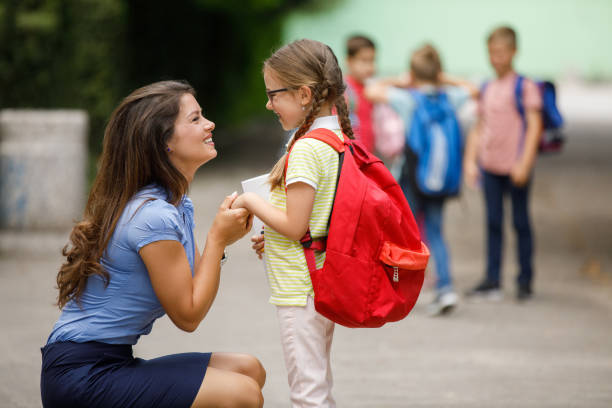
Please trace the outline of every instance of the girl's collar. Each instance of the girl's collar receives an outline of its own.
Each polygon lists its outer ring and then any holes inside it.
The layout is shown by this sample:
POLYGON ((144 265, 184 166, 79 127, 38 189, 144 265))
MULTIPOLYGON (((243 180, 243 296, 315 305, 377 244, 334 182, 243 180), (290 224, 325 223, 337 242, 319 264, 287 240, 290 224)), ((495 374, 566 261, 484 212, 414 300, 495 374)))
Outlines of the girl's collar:
MULTIPOLYGON (((325 116, 319 117, 315 119, 307 132, 320 128, 324 128, 332 130, 340 130, 341 128, 337 115, 331 115, 329 116, 325 116)), ((299 127, 291 131, 291 135, 288 140, 285 146, 286 150, 290 146, 299 127)))
POLYGON ((341 129, 340 124, 338 120, 338 115, 331 115, 329 116, 324 116, 316 118, 309 129, 309 131, 319 128, 324 128, 332 130, 336 130, 341 129))

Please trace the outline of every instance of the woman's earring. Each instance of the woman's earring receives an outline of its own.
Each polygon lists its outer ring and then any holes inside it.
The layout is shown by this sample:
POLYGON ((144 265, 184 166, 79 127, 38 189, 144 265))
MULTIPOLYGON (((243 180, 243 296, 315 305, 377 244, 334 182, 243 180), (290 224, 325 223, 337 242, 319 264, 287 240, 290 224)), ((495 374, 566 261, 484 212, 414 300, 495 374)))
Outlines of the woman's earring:
POLYGON ((168 146, 166 150, 168 151, 166 152, 171 152, 171 150, 168 146))
POLYGON ((303 106, 301 107, 302 111, 305 111, 306 110, 305 106, 303 106))

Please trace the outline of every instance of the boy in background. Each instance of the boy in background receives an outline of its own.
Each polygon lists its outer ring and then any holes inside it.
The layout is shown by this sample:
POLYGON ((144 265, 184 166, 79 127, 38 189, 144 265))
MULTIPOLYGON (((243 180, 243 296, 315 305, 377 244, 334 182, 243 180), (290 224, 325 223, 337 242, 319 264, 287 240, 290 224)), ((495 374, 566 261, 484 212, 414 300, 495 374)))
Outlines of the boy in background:
POLYGON ((517 299, 524 300, 532 296, 533 265, 533 241, 529 215, 529 193, 542 125, 540 113, 542 101, 535 82, 525 79, 522 98, 525 110, 525 122, 521 117, 516 107, 515 88, 518 76, 512 67, 517 48, 516 32, 511 27, 499 27, 490 34, 487 41, 490 62, 498 77, 484 86, 479 103, 479 118, 468 138, 464 159, 464 176, 468 185, 475 188, 481 175, 486 208, 487 234, 487 265, 485 278, 467 294, 471 296, 482 296, 495 300, 501 298, 501 287, 500 270, 502 255, 503 213, 503 197, 509 192, 512 202, 513 224, 517 234, 520 271, 517 281, 517 299))
POLYGON ((348 71, 345 76, 345 80, 347 84, 347 89, 345 93, 349 110, 351 122, 356 139, 360 140, 370 153, 374 151, 374 135, 372 125, 372 115, 373 105, 364 95, 364 90, 366 81, 374 76, 376 70, 375 63, 375 56, 376 52, 374 42, 367 37, 360 35, 354 35, 349 38, 346 43, 346 66, 348 71))

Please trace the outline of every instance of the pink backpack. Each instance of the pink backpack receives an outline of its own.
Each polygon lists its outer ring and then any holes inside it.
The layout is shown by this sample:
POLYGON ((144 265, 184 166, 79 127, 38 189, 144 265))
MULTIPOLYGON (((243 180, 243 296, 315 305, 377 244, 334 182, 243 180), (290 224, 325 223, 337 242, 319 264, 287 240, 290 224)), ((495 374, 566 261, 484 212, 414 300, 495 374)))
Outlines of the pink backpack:
POLYGON ((373 109, 372 116, 376 151, 386 159, 392 159, 403 153, 405 144, 405 125, 399 115, 387 104, 376 104, 373 109))

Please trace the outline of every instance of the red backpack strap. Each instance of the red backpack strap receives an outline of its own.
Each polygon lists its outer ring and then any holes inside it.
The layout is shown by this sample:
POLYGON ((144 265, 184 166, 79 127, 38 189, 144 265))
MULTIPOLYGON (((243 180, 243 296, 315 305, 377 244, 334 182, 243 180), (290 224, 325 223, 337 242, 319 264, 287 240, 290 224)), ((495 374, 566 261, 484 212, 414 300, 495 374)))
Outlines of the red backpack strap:
POLYGON ((309 272, 312 273, 316 270, 316 262, 315 251, 321 251, 321 252, 326 250, 327 237, 323 237, 316 240, 312 240, 309 229, 304 236, 300 241, 302 246, 309 272))
MULTIPOLYGON (((345 150, 345 145, 350 145, 349 138, 343 134, 344 141, 340 139, 336 133, 331 130, 324 128, 318 128, 309 132, 299 139, 312 138, 323 142, 327 144, 339 153, 343 153, 345 150)), ((326 237, 315 240, 313 240, 310 234, 310 230, 309 229, 300 241, 303 247, 306 261, 310 273, 313 273, 316 269, 316 260, 314 251, 325 251, 326 247, 326 237)), ((288 166, 289 156, 291 152, 291 148, 287 154, 284 169, 284 175, 286 175, 288 166)))
MULTIPOLYGON (((312 138, 324 142, 330 146, 339 153, 345 152, 345 144, 350 144, 349 140, 350 140, 347 136, 343 134, 344 141, 340 140, 337 134, 331 130, 324 128, 317 128, 307 133, 299 139, 308 138, 312 138)), ((289 156, 293 147, 287 152, 284 168, 284 175, 286 175, 288 166, 289 156)))
POLYGON ((336 133, 331 130, 324 128, 317 128, 305 134, 302 138, 311 138, 319 140, 327 144, 333 148, 339 153, 344 152, 345 148, 345 144, 349 139, 343 134, 344 141, 339 139, 336 133))

